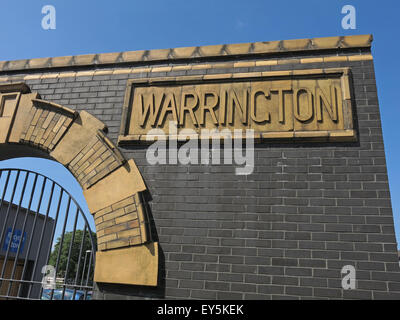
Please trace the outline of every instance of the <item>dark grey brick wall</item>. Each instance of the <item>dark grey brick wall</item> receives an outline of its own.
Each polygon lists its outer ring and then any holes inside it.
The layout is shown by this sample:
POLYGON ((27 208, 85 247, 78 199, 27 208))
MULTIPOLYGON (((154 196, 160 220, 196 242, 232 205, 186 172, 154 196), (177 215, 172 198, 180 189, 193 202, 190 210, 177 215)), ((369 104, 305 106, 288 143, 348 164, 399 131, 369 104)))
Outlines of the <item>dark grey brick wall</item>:
MULTIPOLYGON (((122 149, 126 156, 135 159, 148 187, 153 237, 161 243, 159 287, 155 288, 120 286, 99 284, 98 298, 111 299, 122 298, 262 299, 297 298, 400 298, 400 276, 381 126, 374 72, 373 61, 354 61, 305 64, 288 64, 250 68, 180 71, 181 75, 216 73, 343 67, 352 69, 356 126, 359 134, 359 141, 355 143, 262 144, 255 145, 255 168, 253 174, 246 176, 234 175, 235 166, 226 165, 166 165, 150 166, 145 159, 146 148, 138 146, 122 149), (342 290, 340 269, 347 264, 356 266, 356 290, 342 290)), ((79 110, 86 110, 104 121, 109 126, 109 136, 116 141, 120 126, 121 112, 127 78, 148 77, 149 73, 91 76, 72 78, 32 80, 27 82, 31 89, 39 92, 43 98, 79 110)), ((329 53, 335 55, 358 55, 358 50, 343 50, 329 53)), ((161 73, 156 76, 164 76, 169 74, 161 73)))

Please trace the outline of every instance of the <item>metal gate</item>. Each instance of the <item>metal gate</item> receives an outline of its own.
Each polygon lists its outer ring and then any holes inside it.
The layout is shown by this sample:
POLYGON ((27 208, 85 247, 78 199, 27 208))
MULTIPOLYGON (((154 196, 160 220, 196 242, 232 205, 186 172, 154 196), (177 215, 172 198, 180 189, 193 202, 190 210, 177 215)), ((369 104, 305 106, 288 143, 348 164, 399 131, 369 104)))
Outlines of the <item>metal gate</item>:
POLYGON ((91 299, 93 286, 94 260, 96 249, 96 238, 84 213, 76 201, 66 190, 53 180, 41 174, 32 171, 21 169, 0 169, 0 299, 57 300, 86 300, 91 299))

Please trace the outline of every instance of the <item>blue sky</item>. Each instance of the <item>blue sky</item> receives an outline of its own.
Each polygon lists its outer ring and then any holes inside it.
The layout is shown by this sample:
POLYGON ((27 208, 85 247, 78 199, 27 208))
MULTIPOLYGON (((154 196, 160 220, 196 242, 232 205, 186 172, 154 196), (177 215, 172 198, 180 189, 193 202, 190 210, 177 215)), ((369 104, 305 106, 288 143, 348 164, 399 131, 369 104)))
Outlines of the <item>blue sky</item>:
MULTIPOLYGON (((347 1, 334 0, 330 1, 313 0, 293 1, 238 1, 234 0, 224 1, 211 0, 201 1, 182 0, 166 1, 119 1, 35 0, 2 0, 2 13, 0 21, 0 60, 7 60, 122 51, 247 42, 372 33, 374 35, 373 52, 380 105, 393 208, 399 243, 400 225, 400 165, 400 136, 396 116, 399 112, 397 101, 397 75, 399 70, 398 55, 400 51, 400 42, 396 39, 400 26, 398 15, 400 8, 400 1, 351 0, 347 1), (348 3, 356 8, 356 30, 344 30, 341 26, 342 17, 341 8, 348 3), (41 26, 42 15, 41 10, 44 5, 53 5, 56 10, 56 30, 43 30, 41 26)), ((37 161, 30 161, 29 165, 37 166, 37 170, 53 176, 61 182, 67 181, 71 193, 86 206, 78 186, 63 168, 57 164, 50 165, 37 161)), ((0 167, 11 165, 7 162, 0 167)))

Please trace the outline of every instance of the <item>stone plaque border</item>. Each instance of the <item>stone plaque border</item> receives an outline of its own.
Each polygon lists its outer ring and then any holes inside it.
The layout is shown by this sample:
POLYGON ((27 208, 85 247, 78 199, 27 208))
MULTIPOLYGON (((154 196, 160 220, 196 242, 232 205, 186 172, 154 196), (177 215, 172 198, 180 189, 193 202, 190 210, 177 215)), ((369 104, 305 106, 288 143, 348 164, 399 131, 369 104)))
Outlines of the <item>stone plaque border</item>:
MULTIPOLYGON (((141 144, 151 143, 154 139, 148 140, 148 135, 138 134, 131 134, 128 132, 131 115, 131 106, 135 87, 143 87, 155 85, 174 85, 199 84, 220 83, 221 81, 232 82, 237 82, 247 80, 268 80, 306 77, 307 79, 317 77, 339 76, 341 80, 344 129, 342 130, 307 131, 255 132, 254 135, 256 142, 266 142, 270 141, 291 142, 300 140, 305 141, 319 141, 340 142, 357 141, 357 136, 356 131, 353 126, 353 109, 352 105, 350 80, 351 74, 350 68, 326 68, 322 69, 312 69, 281 71, 235 73, 213 74, 189 76, 144 78, 128 80, 124 100, 120 131, 118 139, 118 145, 141 144)), ((243 138, 245 136, 233 135, 234 138, 243 138)), ((168 138, 176 138, 175 136, 169 135, 168 138)))

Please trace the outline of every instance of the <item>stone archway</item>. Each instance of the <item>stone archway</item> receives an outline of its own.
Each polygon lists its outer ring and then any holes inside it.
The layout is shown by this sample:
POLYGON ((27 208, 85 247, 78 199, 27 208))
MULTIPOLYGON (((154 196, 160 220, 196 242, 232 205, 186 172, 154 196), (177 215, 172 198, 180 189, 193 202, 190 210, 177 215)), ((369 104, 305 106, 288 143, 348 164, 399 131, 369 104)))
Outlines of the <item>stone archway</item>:
POLYGON ((1 159, 15 157, 15 152, 26 155, 36 156, 38 152, 64 165, 74 176, 80 184, 95 222, 98 242, 98 250, 96 257, 95 282, 156 286, 158 274, 158 243, 150 241, 148 221, 143 202, 142 192, 146 190, 144 182, 134 161, 126 159, 115 145, 106 136, 107 126, 86 111, 78 112, 60 105, 40 99, 39 93, 32 93, 25 83, 0 84, 0 149, 2 153, 1 159))

